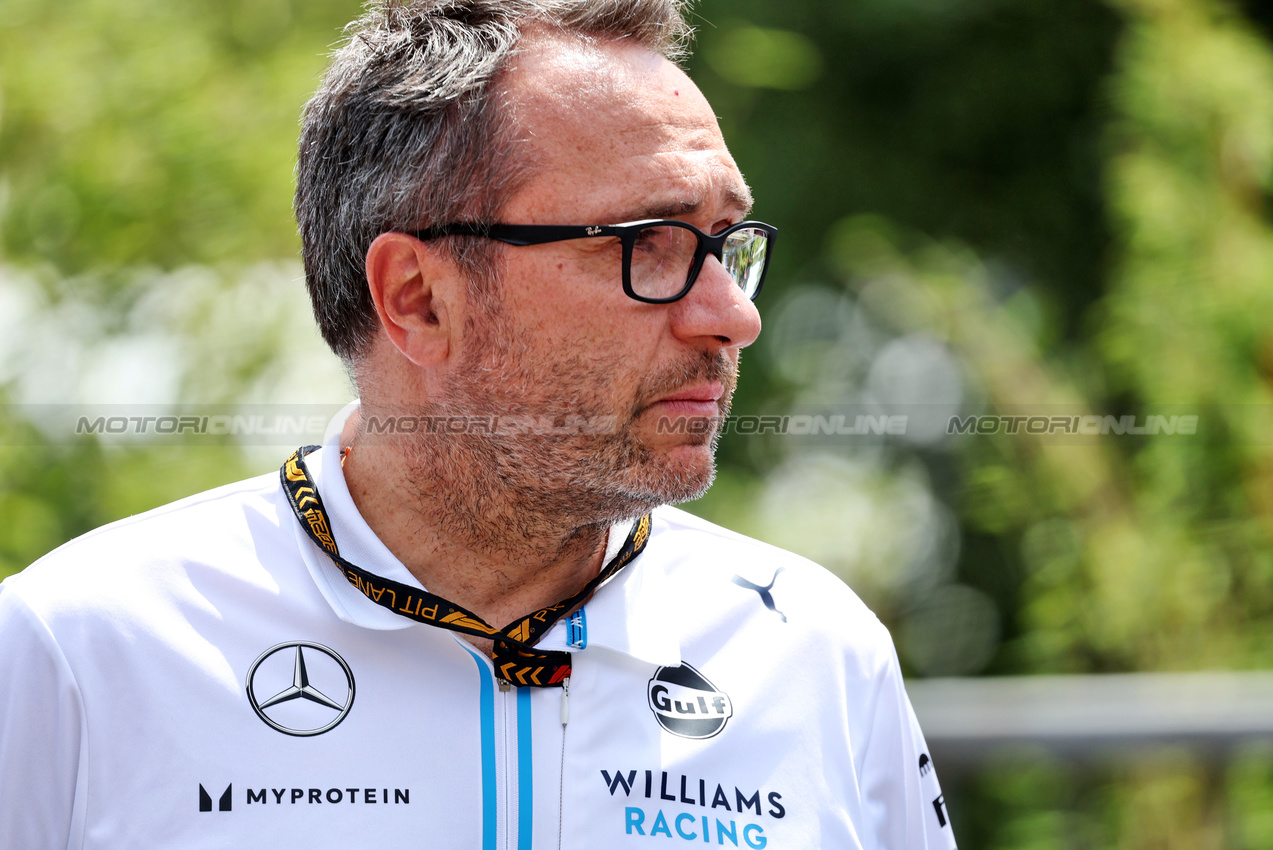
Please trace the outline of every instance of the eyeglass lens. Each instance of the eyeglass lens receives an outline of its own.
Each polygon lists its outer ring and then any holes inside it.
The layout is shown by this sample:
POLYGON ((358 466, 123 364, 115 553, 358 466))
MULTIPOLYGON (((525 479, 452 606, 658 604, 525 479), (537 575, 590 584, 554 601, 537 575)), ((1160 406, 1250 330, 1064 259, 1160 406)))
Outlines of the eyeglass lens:
MULTIPOLYGON (((630 267, 630 278, 633 291, 640 296, 659 299, 676 297, 685 288, 698 246, 698 237, 689 229, 666 225, 655 225, 640 229, 635 239, 630 267)), ((726 238, 722 253, 722 265, 749 299, 755 295, 764 270, 768 236, 764 230, 744 228, 732 233, 726 238)))

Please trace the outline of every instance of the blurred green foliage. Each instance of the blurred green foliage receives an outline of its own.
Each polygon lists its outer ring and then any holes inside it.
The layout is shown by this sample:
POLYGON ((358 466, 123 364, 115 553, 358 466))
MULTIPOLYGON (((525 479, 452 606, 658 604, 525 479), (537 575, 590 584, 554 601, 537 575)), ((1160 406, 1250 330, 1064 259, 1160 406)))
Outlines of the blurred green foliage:
MULTIPOLYGON (((911 411, 906 438, 726 437, 717 486, 693 510, 816 558, 843 576, 891 626, 912 675, 1250 668, 1273 663, 1273 333, 1273 235, 1267 213, 1273 170, 1273 12, 1211 0, 946 0, 701 1, 695 13, 700 39, 689 69, 717 110, 728 141, 760 200, 756 215, 781 227, 779 250, 762 302, 767 331, 746 360, 735 412, 911 411), (1199 437, 1047 439, 1022 433, 949 438, 940 427, 945 414, 1029 412, 1199 415, 1199 437)), ((163 335, 175 401, 270 400, 273 387, 302 384, 314 344, 292 345, 303 309, 290 204, 297 116, 341 27, 359 8, 353 0, 245 0, 211 5, 140 0, 6 1, 0 20, 0 401, 0 508, 0 575, 97 525, 272 464, 229 445, 121 448, 51 437, 25 411, 40 389, 76 402, 85 380, 62 391, 39 370, 89 334, 99 343, 60 373, 93 373, 111 341, 163 335)), ((972 776, 944 777, 962 846, 996 848, 1273 848, 1273 749, 1252 746, 1219 763, 1183 750, 1080 766, 1031 752, 1004 755, 972 776)), ((339 403, 345 390, 330 370, 313 384, 339 403)))
POLYGON ((323 55, 356 5, 348 2, 289 2, 285 0, 237 0, 214 4, 89 0, 56 6, 34 0, 6 0, 0 27, 0 71, 4 95, 0 142, 7 200, 3 214, 3 248, 10 261, 48 260, 63 274, 141 264, 178 265, 294 256, 297 248, 290 208, 290 177, 294 161, 298 111, 324 65, 323 55))

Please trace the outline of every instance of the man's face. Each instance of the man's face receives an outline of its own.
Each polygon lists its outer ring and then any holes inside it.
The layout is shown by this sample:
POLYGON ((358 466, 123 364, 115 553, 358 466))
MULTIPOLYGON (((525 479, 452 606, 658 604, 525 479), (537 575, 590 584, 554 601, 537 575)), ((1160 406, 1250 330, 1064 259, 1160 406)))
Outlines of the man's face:
MULTIPOLYGON (((588 239, 534 246, 504 248, 504 274, 492 303, 471 311, 458 365, 451 381, 448 406, 513 416, 573 417, 606 426, 599 432, 482 436, 470 447, 496 465, 503 483, 521 491, 531 505, 600 519, 637 513, 657 504, 694 499, 708 487, 714 473, 714 446, 734 388, 740 349, 754 341, 760 329, 759 314, 715 258, 709 257, 688 296, 670 305, 644 304, 626 297, 621 286, 621 252, 617 239, 588 239)), ((541 40, 521 55, 508 77, 507 90, 521 134, 530 147, 534 174, 504 209, 502 222, 524 224, 605 224, 652 218, 679 218, 711 233, 744 219, 750 205, 749 192, 724 143, 710 106, 685 74, 658 55, 632 45, 583 47, 572 41, 541 40)))

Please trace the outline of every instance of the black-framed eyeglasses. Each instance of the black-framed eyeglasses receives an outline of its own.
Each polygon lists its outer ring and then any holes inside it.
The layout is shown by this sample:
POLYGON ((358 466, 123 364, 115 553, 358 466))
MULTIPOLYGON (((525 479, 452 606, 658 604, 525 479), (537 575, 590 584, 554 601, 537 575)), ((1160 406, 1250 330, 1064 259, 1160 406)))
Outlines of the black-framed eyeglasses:
POLYGON ((707 234, 683 220, 654 219, 610 225, 531 225, 454 223, 412 234, 424 240, 456 235, 485 237, 516 246, 523 246, 598 237, 618 237, 622 246, 622 280, 625 293, 637 301, 658 304, 674 302, 687 294, 697 278, 708 255, 716 256, 747 298, 755 300, 762 286, 777 231, 773 226, 755 221, 746 221, 733 225, 714 235, 707 234))

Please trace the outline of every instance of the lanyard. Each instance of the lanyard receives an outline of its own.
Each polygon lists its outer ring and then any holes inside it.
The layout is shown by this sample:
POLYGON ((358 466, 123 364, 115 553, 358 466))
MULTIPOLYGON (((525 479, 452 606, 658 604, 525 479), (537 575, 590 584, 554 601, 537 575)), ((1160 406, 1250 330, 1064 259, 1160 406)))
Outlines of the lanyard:
POLYGON ((378 576, 348 561, 340 555, 319 494, 304 462, 304 456, 320 447, 306 445, 293 453, 280 470, 280 478, 291 507, 305 532, 339 566, 350 583, 372 601, 412 620, 466 634, 494 640, 494 665, 500 678, 515 685, 547 687, 560 685, 571 673, 571 656, 569 652, 535 650, 534 646, 559 618, 574 608, 598 587, 639 555, 647 543, 652 519, 648 513, 639 519, 614 558, 578 593, 556 604, 535 612, 500 629, 493 628, 477 615, 428 591, 378 576))

